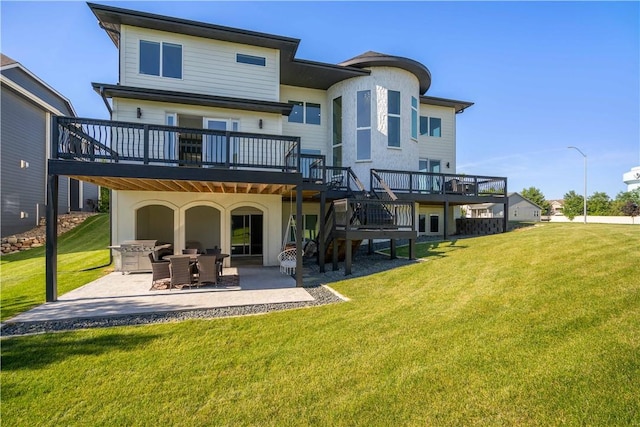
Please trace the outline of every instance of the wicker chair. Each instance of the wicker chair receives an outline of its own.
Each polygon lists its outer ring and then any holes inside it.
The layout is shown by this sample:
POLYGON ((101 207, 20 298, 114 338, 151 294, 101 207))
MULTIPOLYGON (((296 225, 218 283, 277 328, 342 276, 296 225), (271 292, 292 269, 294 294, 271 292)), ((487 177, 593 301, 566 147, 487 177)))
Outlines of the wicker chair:
POLYGON ((192 285, 192 273, 189 256, 175 256, 170 259, 170 265, 169 265, 171 276, 170 289, 177 285, 188 285, 190 288, 192 285))
POLYGON ((281 273, 289 275, 295 274, 297 262, 297 255, 296 248, 289 248, 280 253, 277 258, 280 264, 280 269, 281 273))
POLYGON ((169 262, 165 261, 155 261, 153 253, 149 253, 149 258, 151 262, 152 272, 152 289, 155 284, 158 281, 170 279, 171 277, 169 266, 169 262))
POLYGON ((218 283, 219 279, 219 272, 217 264, 215 255, 199 255, 197 259, 197 265, 199 273, 198 281, 198 285, 206 283, 218 283))

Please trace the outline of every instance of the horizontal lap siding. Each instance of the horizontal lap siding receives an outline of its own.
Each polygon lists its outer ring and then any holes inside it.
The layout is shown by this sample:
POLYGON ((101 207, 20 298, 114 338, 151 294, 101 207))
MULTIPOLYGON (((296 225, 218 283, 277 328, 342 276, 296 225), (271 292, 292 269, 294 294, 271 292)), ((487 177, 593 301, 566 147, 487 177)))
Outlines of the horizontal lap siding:
POLYGON ((441 168, 442 172, 447 173, 451 173, 455 171, 456 155, 455 113, 453 108, 427 105, 421 103, 419 113, 420 116, 434 117, 441 118, 441 137, 433 137, 425 135, 419 135, 419 142, 420 158, 426 158, 442 161, 441 168), (450 169, 446 168, 446 162, 450 162, 450 169))
MULTIPOLYGON (((3 87, 1 99, 1 125, 2 129, 1 164, 2 236, 23 232, 35 226, 37 213, 36 204, 44 209, 45 193, 44 189, 45 181, 45 145, 46 137, 45 112, 12 91, 3 87), (29 168, 21 168, 21 159, 29 163, 29 168), (20 218, 20 212, 27 212, 29 218, 20 218)), ((44 210, 39 214, 44 215, 44 210)))
POLYGON ((279 90, 279 54, 277 50, 176 34, 133 27, 122 26, 121 85, 221 96, 273 101, 278 100, 279 90), (169 78, 139 74, 139 43, 140 39, 149 41, 174 43, 182 45, 183 65, 182 79, 169 78), (236 62, 236 53, 266 57, 266 66, 258 66, 236 62))
POLYGON ((301 145, 302 149, 313 150, 320 150, 322 154, 327 155, 330 153, 329 146, 329 125, 331 118, 329 108, 327 104, 327 96, 326 91, 289 86, 281 86, 280 93, 280 102, 296 101, 313 103, 321 105, 320 110, 321 121, 320 125, 301 123, 289 123, 287 115, 282 117, 282 128, 283 134, 301 137, 301 145))

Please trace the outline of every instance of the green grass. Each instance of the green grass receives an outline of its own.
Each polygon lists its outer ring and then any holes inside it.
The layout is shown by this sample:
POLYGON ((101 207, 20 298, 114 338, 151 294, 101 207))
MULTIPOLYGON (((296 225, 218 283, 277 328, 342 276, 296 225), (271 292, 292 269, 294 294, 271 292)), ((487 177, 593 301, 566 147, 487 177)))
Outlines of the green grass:
MULTIPOLYGON (((77 227, 60 236, 58 240, 58 293, 62 294, 92 281, 105 274, 110 269, 105 266, 109 263, 109 250, 105 248, 109 245, 109 220, 107 214, 101 214, 90 217, 77 227)), ((45 246, 9 255, 3 255, 0 259, 0 267, 1 281, 0 288, 1 320, 5 320, 19 313, 45 302, 45 246)))
POLYGON ((352 299, 347 303, 247 317, 81 331, 3 339, 2 344, 2 425, 255 425, 266 426, 331 425, 544 426, 567 425, 626 426, 640 423, 640 229, 636 226, 549 224, 512 233, 467 239, 429 249, 426 261, 374 275, 331 284, 336 290, 352 299))

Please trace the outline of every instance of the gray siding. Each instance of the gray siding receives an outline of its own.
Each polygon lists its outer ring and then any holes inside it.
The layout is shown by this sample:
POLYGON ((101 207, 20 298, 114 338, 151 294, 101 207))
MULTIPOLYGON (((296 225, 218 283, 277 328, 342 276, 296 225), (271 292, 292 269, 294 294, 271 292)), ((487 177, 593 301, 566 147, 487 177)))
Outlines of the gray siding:
POLYGON ((67 116, 72 116, 74 115, 65 102, 59 96, 24 72, 24 71, 16 67, 2 71, 3 75, 19 85, 23 88, 41 99, 45 102, 59 110, 67 116))
POLYGON ((2 218, 1 222, 2 236, 23 232, 34 227, 37 220, 37 210, 36 205, 40 204, 40 215, 44 215, 45 189, 45 145, 46 135, 45 112, 33 104, 25 100, 19 95, 3 86, 1 101, 1 141, 0 145, 1 171, 1 200, 2 218), (21 160, 29 162, 29 168, 21 168, 21 160), (21 212, 28 214, 28 218, 21 218, 21 212))

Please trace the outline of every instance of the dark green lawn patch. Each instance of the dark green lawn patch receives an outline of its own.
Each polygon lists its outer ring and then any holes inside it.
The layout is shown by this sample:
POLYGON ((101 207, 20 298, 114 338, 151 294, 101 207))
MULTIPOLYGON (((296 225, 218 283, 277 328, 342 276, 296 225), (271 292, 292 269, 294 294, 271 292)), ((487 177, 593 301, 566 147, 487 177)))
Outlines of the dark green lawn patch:
MULTIPOLYGON (((640 229, 636 226, 548 224, 518 232, 460 240, 464 250, 452 250, 423 262, 364 277, 332 283, 333 288, 352 299, 347 303, 246 317, 90 330, 4 339, 2 343, 2 425, 320 425, 554 426, 559 425, 635 426, 640 418, 640 229)), ((443 242, 435 250, 452 247, 443 242)))
MULTIPOLYGON (((96 279, 109 271, 109 219, 107 214, 99 214, 86 219, 82 224, 58 237, 58 290, 60 294, 67 292, 96 279)), ((9 255, 3 255, 0 259, 0 265, 2 281, 0 288, 1 320, 5 320, 44 302, 45 298, 45 246, 9 255)))

